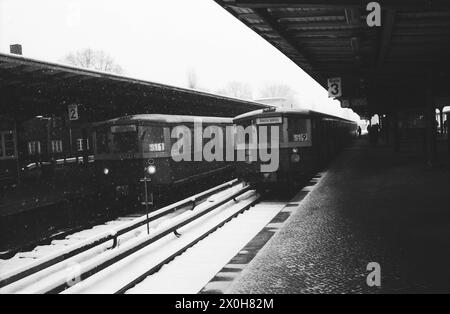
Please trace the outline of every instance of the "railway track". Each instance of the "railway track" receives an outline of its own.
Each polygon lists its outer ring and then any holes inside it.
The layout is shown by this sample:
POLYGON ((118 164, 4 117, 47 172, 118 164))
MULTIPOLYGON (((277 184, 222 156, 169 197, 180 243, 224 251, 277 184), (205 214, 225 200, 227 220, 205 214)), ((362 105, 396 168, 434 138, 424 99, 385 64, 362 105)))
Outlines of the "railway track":
MULTIPOLYGON (((178 249, 174 250, 171 256, 166 251, 167 263, 157 264, 155 260, 149 262, 142 258, 142 270, 147 266, 147 271, 133 279, 129 277, 129 284, 116 279, 120 276, 120 267, 116 269, 118 276, 106 276, 104 282, 98 281, 92 288, 84 291, 91 293, 95 292, 102 293, 139 294, 143 293, 158 294, 162 293, 171 294, 192 294, 199 293, 217 274, 223 268, 236 256, 240 256, 240 259, 244 264, 230 266, 237 266, 231 274, 238 275, 245 267, 244 256, 251 253, 243 248, 256 237, 266 226, 271 230, 275 226, 269 222, 281 211, 285 208, 286 202, 272 202, 262 201, 258 195, 254 195, 248 198, 249 203, 236 205, 235 210, 235 215, 231 212, 221 217, 215 217, 217 222, 198 228, 203 230, 192 230, 183 235, 191 238, 185 240, 186 245, 179 245, 178 249)), ((74 290, 74 292, 85 292, 82 290, 74 290)), ((260 237, 252 246, 261 239, 260 237)))
MULTIPOLYGON (((128 250, 123 258, 106 269, 67 289, 63 293, 67 294, 92 293, 123 294, 157 272, 162 268, 190 249, 260 201, 260 197, 249 188, 245 188, 233 195, 223 199, 214 205, 206 207, 168 226, 147 240, 148 245, 137 250, 128 250), (159 237, 164 234, 164 238, 159 237)), ((177 281, 171 280, 174 285, 177 281)))
MULTIPOLYGON (((148 219, 145 217, 120 219, 114 223, 120 226, 112 225, 107 232, 103 231, 87 239, 82 237, 73 244, 71 239, 61 240, 62 249, 55 252, 54 244, 47 247, 47 253, 27 264, 6 272, 2 270, 0 277, 0 293, 55 293, 79 289, 87 279, 120 262, 132 255, 160 242, 170 235, 179 236, 179 230, 203 218, 212 214, 219 209, 248 193, 252 193, 249 187, 243 187, 236 179, 209 190, 151 213, 148 219), (146 229, 146 223, 153 223, 153 230, 147 236, 146 229)), ((189 242, 184 250, 193 245, 241 212, 254 204, 254 201, 246 201, 244 207, 232 213, 195 240, 189 242)), ((134 285, 143 278, 171 259, 182 251, 182 249, 164 259, 152 269, 134 279, 116 292, 126 291, 129 285, 134 285)), ((185 239, 184 235, 180 239, 185 239)))

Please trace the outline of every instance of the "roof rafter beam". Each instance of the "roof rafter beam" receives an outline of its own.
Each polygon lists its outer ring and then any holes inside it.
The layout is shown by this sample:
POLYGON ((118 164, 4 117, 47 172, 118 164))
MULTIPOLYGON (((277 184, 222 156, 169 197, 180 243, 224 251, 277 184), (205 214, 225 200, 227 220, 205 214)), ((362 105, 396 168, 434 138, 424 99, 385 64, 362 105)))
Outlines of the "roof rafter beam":
POLYGON ((302 53, 299 48, 297 44, 287 33, 284 29, 282 29, 275 19, 271 16, 267 10, 268 9, 254 9, 254 12, 263 20, 264 20, 266 24, 272 28, 277 35, 281 38, 295 50, 297 51, 299 56, 307 63, 311 70, 313 67, 312 61, 302 53))
POLYGON ((310 38, 316 38, 314 37, 321 38, 345 38, 352 37, 357 35, 356 31, 352 29, 347 29, 349 30, 319 30, 300 32, 296 32, 293 36, 297 38, 301 38, 305 37, 310 38))
MULTIPOLYGON (((366 6, 369 1, 367 2, 359 0, 343 0, 333 3, 328 0, 284 0, 280 1, 270 0, 233 0, 226 4, 231 5, 248 8, 294 8, 298 7, 307 8, 337 8, 360 7, 366 6)), ((450 3, 448 0, 432 0, 434 1, 426 0, 379 0, 380 5, 384 8, 419 8, 417 9, 426 8, 450 8, 450 3)))
POLYGON ((296 22, 294 23, 283 23, 282 25, 288 29, 306 29, 313 30, 319 28, 344 29, 348 29, 355 28, 358 26, 356 25, 343 25, 342 23, 338 22, 314 22, 304 23, 306 22, 300 23, 296 22))
MULTIPOLYGON (((359 9, 357 8, 346 8, 345 13, 347 24, 352 26, 358 29, 362 26, 361 19, 361 14, 359 9)), ((360 48, 361 39, 360 34, 355 34, 354 36, 350 37, 350 43, 349 43, 354 55, 354 59, 358 65, 361 65, 361 61, 360 48)))
POLYGON ((319 8, 340 8, 352 6, 357 6, 359 7, 363 5, 360 0, 347 0, 341 1, 346 4, 331 4, 325 0, 284 0, 280 1, 268 0, 235 0, 229 4, 231 5, 249 8, 294 8, 298 7, 319 8))

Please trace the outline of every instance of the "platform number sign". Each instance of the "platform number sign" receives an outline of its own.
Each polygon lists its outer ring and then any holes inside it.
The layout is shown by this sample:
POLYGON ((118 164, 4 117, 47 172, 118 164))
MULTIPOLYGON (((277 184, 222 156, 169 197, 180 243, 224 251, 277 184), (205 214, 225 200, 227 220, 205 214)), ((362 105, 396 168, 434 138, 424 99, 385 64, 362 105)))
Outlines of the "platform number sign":
POLYGON ((69 105, 68 108, 69 119, 70 121, 74 121, 79 119, 78 106, 78 105, 74 104, 76 105, 69 105))
POLYGON ((335 77, 337 78, 329 78, 328 81, 328 88, 329 96, 330 98, 334 98, 341 97, 342 95, 342 82, 340 77, 335 77))

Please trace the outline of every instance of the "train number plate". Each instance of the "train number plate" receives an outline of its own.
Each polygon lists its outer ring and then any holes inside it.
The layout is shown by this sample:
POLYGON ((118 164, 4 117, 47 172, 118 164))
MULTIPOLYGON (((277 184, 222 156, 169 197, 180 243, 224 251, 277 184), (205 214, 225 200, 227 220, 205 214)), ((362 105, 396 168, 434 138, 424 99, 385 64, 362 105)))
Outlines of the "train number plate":
POLYGON ((308 137, 306 133, 303 133, 299 134, 294 134, 293 137, 294 142, 304 142, 308 140, 308 137))
POLYGON ((154 144, 149 144, 149 151, 152 152, 160 152, 165 150, 165 146, 164 143, 152 143, 154 144))

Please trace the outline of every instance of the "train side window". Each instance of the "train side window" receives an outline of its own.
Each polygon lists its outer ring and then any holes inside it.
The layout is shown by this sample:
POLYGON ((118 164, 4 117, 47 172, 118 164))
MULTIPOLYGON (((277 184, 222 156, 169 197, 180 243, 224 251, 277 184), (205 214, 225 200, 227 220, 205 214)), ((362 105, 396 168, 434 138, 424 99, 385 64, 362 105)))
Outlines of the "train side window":
POLYGON ((77 139, 76 144, 77 142, 77 151, 83 151, 83 139, 77 139))
POLYGON ((86 147, 88 151, 90 147, 89 144, 89 139, 86 139, 86 146, 84 143, 83 139, 79 138, 81 139, 77 139, 77 151, 84 151, 85 147, 86 147))
POLYGON ((6 157, 11 157, 15 155, 15 149, 14 134, 12 133, 6 133, 8 134, 4 134, 4 138, 5 154, 6 157))
POLYGON ((166 150, 165 144, 164 129, 162 126, 142 126, 141 129, 140 143, 141 142, 143 146, 143 153, 156 152, 161 152, 166 150))
POLYGON ((28 151, 29 155, 36 155, 41 153, 41 150, 40 141, 32 141, 28 142, 28 151))
POLYGON ((294 119, 290 118, 288 122, 288 132, 289 142, 305 142, 310 140, 310 133, 308 129, 308 124, 306 119, 294 119))
POLYGON ((54 153, 62 153, 63 150, 62 145, 62 140, 53 140, 51 141, 52 151, 54 153))

